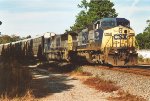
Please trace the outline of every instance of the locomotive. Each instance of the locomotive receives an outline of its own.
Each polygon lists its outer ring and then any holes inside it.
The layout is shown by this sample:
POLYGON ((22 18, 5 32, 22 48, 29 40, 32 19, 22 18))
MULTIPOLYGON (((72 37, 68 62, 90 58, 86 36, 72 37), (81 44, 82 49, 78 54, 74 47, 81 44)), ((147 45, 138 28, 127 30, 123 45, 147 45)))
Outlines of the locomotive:
MULTIPOLYGON (((77 56, 74 56, 77 55, 84 57, 88 60, 92 62, 95 62, 103 64, 110 64, 115 66, 118 65, 133 65, 137 64, 137 59, 138 55, 136 51, 136 43, 135 34, 134 30, 130 27, 130 21, 124 18, 105 18, 101 19, 96 21, 96 22, 77 33, 73 32, 68 32, 64 34, 60 35, 53 35, 48 39, 50 43, 49 42, 50 47, 45 53, 49 59, 66 59, 66 60, 77 56), (71 54, 68 53, 73 53, 72 57, 68 56, 71 54)), ((76 58, 77 61, 81 58, 76 58)))
MULTIPOLYGON (((47 56, 45 57, 49 60, 53 59, 58 60, 64 60, 71 61, 74 57, 74 61, 79 60, 82 58, 77 58, 78 56, 83 57, 90 62, 97 63, 106 64, 110 64, 116 66, 129 65, 133 65, 137 64, 137 59, 138 55, 136 51, 136 43, 135 34, 134 30, 130 27, 130 21, 124 18, 105 18, 98 20, 92 24, 87 26, 85 29, 78 31, 80 32, 75 32, 69 31, 63 34, 47 33, 44 35, 37 38, 31 38, 26 40, 22 40, 15 43, 13 44, 18 48, 17 44, 21 45, 20 51, 21 50, 26 50, 25 54, 26 56, 29 49, 29 45, 33 55, 36 56, 39 52, 40 51, 42 55, 47 56)), ((2 50, 2 46, 7 46, 12 43, 0 45, 0 50, 2 50)))

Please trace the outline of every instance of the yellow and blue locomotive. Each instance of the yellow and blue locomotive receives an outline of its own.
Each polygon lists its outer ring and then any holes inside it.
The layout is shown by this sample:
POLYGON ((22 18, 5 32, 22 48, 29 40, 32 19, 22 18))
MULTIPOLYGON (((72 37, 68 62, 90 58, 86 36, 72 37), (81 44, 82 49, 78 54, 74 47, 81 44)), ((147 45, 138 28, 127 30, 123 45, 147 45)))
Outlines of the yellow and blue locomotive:
POLYGON ((70 52, 71 53, 84 57, 91 62, 105 63, 113 65, 133 65, 137 64, 137 56, 135 44, 136 43, 135 34, 134 30, 130 27, 130 21, 124 18, 104 18, 99 20, 98 20, 94 23, 90 25, 89 25, 84 29, 77 33, 71 32, 66 32, 65 34, 59 35, 50 36, 51 42, 50 49, 45 53, 49 55, 48 57, 53 57, 53 59, 63 59, 67 60, 71 58, 76 58, 76 60, 80 60, 75 55, 71 55, 73 57, 70 57, 70 52))
POLYGON ((82 30, 78 35, 78 45, 77 49, 78 53, 84 56, 85 56, 92 61, 98 62, 101 63, 106 63, 114 65, 133 65, 137 64, 137 56, 135 42, 136 44, 135 34, 134 30, 130 27, 130 21, 124 18, 104 18, 99 20, 98 20, 93 24, 85 29, 82 30))

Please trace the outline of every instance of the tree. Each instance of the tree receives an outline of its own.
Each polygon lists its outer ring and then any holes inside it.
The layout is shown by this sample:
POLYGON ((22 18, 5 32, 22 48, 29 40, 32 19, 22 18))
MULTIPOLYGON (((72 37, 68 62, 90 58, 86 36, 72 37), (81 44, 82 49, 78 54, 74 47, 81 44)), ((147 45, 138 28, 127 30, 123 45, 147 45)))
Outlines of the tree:
POLYGON ((70 27, 73 31, 77 31, 82 29, 88 24, 87 21, 87 15, 85 11, 83 9, 78 15, 77 17, 76 15, 77 20, 76 18, 75 24, 71 27, 70 27))
POLYGON ((14 34, 10 36, 11 38, 11 42, 17 41, 21 39, 20 36, 18 36, 14 34))
POLYGON ((26 39, 31 38, 31 35, 28 35, 26 38, 26 39))
POLYGON ((139 48, 142 49, 150 49, 150 20, 147 20, 147 22, 148 26, 144 29, 143 33, 141 33, 137 35, 136 36, 137 41, 139 45, 139 48))
POLYGON ((7 35, 4 35, 0 37, 0 44, 11 42, 11 37, 7 35))
POLYGON ((2 44, 12 42, 17 41, 21 39, 20 36, 12 35, 11 36, 7 35, 3 35, 1 36, 0 37, 0 44, 2 44))
POLYGON ((82 9, 78 14, 76 17, 75 24, 69 28, 71 28, 71 30, 76 31, 83 29, 83 28, 92 23, 98 19, 100 19, 106 17, 117 17, 117 15, 116 10, 112 7, 114 7, 114 4, 108 0, 100 0, 94 1, 96 0, 92 0, 88 3, 86 0, 82 0, 80 5, 79 3, 78 6, 78 7, 82 9))

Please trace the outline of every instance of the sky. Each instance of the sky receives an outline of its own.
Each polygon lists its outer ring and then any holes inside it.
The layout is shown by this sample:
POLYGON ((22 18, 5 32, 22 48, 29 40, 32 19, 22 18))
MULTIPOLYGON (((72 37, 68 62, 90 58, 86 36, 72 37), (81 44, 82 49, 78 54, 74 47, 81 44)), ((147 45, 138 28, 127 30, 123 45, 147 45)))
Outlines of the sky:
MULTIPOLYGON (((30 36, 42 35, 47 32, 53 32, 58 34, 62 34, 66 31, 65 30, 70 28, 70 26, 74 24, 75 20, 75 16, 79 13, 81 9, 80 9, 76 6, 82 1, 80 0, 0 0, 0 21, 4 22, 0 26, 0 31, 2 34, 6 34, 10 35, 15 34, 21 36, 25 36, 32 35, 30 36)), ((114 9, 115 7, 117 14, 118 12, 118 17, 126 18, 130 20, 131 26, 135 31, 137 34, 142 32, 145 28, 147 26, 146 21, 146 20, 150 19, 150 0, 110 0, 115 4, 114 9)))

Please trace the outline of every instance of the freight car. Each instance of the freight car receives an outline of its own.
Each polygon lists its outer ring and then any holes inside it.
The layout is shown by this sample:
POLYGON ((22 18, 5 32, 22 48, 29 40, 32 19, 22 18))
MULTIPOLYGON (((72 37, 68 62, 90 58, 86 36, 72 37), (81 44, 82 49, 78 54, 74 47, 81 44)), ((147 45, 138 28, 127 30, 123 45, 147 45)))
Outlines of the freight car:
POLYGON ((35 57, 40 57, 44 56, 44 36, 38 36, 38 37, 26 39, 14 42, 7 43, 3 44, 0 44, 0 55, 6 58, 7 60, 7 58, 11 58, 22 59, 26 58, 30 59, 29 58, 33 59, 35 57))

